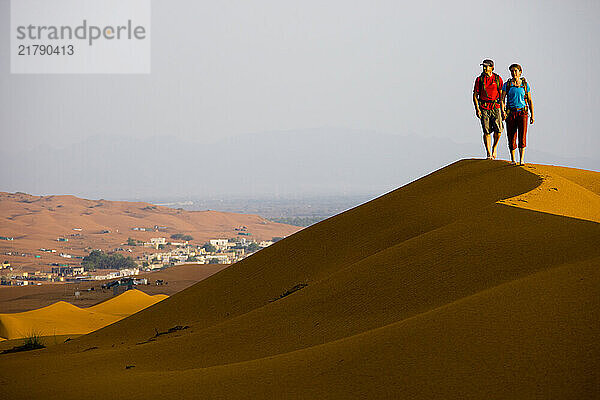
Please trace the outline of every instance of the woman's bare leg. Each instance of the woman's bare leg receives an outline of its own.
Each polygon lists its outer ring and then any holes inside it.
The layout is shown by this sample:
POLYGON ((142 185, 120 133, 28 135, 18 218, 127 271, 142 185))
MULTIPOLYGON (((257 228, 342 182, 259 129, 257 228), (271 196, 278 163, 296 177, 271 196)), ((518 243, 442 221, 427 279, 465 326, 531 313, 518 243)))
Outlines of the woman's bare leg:
POLYGON ((524 152, 525 148, 519 148, 519 157, 520 161, 519 162, 520 165, 524 165, 525 164, 524 159, 524 152))

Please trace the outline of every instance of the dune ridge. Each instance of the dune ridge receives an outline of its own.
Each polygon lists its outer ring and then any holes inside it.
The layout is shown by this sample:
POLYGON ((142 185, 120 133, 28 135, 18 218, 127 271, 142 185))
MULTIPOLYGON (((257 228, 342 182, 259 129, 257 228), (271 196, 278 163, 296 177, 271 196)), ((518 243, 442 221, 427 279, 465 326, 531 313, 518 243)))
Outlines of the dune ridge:
POLYGON ((35 334, 41 336, 49 336, 75 334, 86 334, 115 322, 161 301, 169 296, 159 294, 152 296, 146 294, 138 290, 129 290, 117 296, 92 307, 80 308, 67 302, 61 301, 39 309, 19 313, 7 314, 0 314, 0 336, 4 339, 16 339, 26 337, 35 334))
POLYGON ((100 389, 100 382, 111 381, 110 387, 101 386, 106 395, 158 398, 167 393, 188 398, 409 398, 423 399, 516 398, 563 399, 594 398, 600 391, 600 297, 597 290, 600 284, 600 230, 597 192, 599 173, 542 166, 513 167, 502 161, 462 160, 365 204, 307 228, 181 292, 145 310, 92 333, 33 354, 12 355, 1 360, 12 372, 11 377, 0 371, 0 381, 13 398, 40 397, 77 398, 77 391, 53 385, 51 376, 35 374, 38 384, 26 393, 21 387, 32 364, 76 377, 84 387, 100 389), (152 339, 156 331, 167 332, 174 326, 190 326, 152 339), (93 377, 82 371, 90 363, 98 367, 93 377))

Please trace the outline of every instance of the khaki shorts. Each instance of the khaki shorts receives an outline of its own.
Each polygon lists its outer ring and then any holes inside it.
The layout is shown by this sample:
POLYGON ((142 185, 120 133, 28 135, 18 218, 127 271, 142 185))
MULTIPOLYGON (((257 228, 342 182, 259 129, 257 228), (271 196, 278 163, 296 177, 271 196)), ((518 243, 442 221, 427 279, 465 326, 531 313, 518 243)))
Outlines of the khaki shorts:
POLYGON ((489 110, 481 109, 481 123, 484 134, 499 133, 503 132, 503 122, 500 108, 497 108, 489 110))

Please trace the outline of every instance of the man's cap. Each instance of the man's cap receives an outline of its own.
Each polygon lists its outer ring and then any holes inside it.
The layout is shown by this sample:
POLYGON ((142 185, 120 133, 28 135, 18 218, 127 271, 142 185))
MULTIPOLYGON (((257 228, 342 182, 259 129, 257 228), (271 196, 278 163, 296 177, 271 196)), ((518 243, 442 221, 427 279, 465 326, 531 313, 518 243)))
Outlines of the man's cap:
POLYGON ((493 61, 489 59, 486 59, 479 65, 483 66, 487 66, 494 67, 494 63, 493 61))

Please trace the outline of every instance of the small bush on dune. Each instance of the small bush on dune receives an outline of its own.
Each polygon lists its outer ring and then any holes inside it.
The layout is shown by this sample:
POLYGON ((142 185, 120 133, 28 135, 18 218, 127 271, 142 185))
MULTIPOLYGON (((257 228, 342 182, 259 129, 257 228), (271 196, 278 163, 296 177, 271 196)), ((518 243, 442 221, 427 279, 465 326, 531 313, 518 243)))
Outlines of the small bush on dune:
POLYGON ((25 347, 25 350, 31 350, 43 348, 47 347, 42 343, 41 336, 37 333, 32 333, 24 339, 24 343, 21 347, 25 347))
POLYGON ((26 351, 34 350, 43 348, 47 347, 43 343, 40 334, 36 332, 30 332, 28 336, 24 338, 22 346, 16 346, 11 349, 9 349, 2 351, 2 354, 19 352, 26 351))

